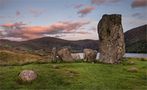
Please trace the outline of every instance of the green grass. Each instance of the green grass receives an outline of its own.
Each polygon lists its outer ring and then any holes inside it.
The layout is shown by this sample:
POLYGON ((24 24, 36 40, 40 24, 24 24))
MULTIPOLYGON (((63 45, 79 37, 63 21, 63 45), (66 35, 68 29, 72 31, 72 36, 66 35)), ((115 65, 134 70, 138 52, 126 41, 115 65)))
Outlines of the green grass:
POLYGON ((114 65, 106 64, 102 64, 98 63, 94 64, 90 63, 64 63, 54 64, 50 63, 44 64, 31 64, 20 66, 0 66, 0 90, 45 90, 43 89, 50 90, 147 90, 147 61, 135 59, 130 59, 127 61, 125 61, 121 64, 114 65), (37 79, 31 83, 21 83, 18 81, 18 77, 17 77, 20 71, 24 70, 25 69, 31 69, 36 71, 38 75, 37 79), (128 72, 127 69, 131 67, 136 67, 140 70, 137 72, 128 72), (128 64, 129 60, 134 62, 134 64, 128 64), (53 65, 56 65, 60 68, 53 68, 53 65))

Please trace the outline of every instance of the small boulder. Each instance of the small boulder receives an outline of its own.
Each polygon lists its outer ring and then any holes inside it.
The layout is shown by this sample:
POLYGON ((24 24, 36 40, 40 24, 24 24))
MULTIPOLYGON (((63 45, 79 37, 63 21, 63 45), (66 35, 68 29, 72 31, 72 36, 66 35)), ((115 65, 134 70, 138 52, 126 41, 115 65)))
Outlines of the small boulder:
POLYGON ((64 48, 60 50, 57 52, 57 53, 60 60, 67 62, 73 62, 74 60, 71 54, 71 52, 69 48, 64 48))
POLYGON ((70 70, 66 70, 66 75, 71 78, 72 78, 79 75, 80 74, 76 71, 70 70))
POLYGON ((35 71, 31 70, 25 70, 21 71, 19 75, 19 79, 23 82, 31 82, 37 78, 37 73, 35 71))
POLYGON ((84 54, 84 61, 89 62, 95 62, 96 61, 97 51, 95 50, 89 49, 85 49, 83 50, 84 54))
POLYGON ((142 58, 139 60, 143 61, 147 61, 147 58, 142 58))
POLYGON ((133 61, 128 61, 128 63, 126 64, 130 65, 134 65, 136 63, 133 61))
POLYGON ((52 65, 52 68, 57 69, 59 69, 59 66, 57 65, 52 65))
POLYGON ((140 70, 138 68, 134 67, 130 67, 130 68, 126 70, 129 72, 138 72, 140 70))
POLYGON ((73 53, 71 54, 74 60, 80 60, 81 59, 79 54, 73 53))

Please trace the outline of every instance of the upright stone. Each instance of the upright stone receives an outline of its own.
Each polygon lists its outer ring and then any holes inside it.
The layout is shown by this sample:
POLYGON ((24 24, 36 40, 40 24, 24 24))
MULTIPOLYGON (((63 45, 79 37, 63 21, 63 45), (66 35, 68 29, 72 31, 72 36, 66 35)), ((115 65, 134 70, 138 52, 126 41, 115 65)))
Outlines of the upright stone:
POLYGON ((96 62, 97 51, 95 50, 89 49, 85 49, 83 50, 84 56, 84 61, 89 62, 96 62))
POLYGON ((98 31, 100 44, 99 48, 100 52, 100 54, 99 58, 101 62, 106 63, 112 63, 110 64, 119 63, 122 59, 122 58, 125 53, 125 48, 124 37, 122 25, 121 20, 121 15, 117 14, 108 15, 104 14, 102 18, 98 24, 98 31))
POLYGON ((55 46, 53 49, 52 47, 52 62, 57 62, 57 57, 56 59, 57 55, 57 50, 55 46))
POLYGON ((68 48, 63 48, 57 52, 59 59, 63 60, 61 61, 70 62, 74 62, 74 60, 71 54, 71 50, 68 48))

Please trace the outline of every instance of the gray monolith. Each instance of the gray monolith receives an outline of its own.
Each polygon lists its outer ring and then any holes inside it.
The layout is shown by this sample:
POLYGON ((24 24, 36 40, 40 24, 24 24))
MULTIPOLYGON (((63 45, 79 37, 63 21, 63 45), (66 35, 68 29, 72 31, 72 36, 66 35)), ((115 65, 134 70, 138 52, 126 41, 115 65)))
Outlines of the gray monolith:
POLYGON ((120 14, 116 14, 108 15, 104 14, 102 18, 98 24, 98 31, 100 44, 99 49, 100 54, 99 59, 101 62, 106 63, 112 63, 110 64, 119 63, 121 61, 123 56, 124 56, 125 52, 125 47, 124 36, 121 20, 121 16, 120 14))

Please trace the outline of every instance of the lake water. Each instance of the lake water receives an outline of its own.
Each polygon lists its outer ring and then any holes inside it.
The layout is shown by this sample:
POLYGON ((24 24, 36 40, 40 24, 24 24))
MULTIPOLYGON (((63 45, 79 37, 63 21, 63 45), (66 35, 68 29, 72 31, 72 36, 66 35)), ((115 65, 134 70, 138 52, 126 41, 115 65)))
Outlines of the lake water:
MULTIPOLYGON (((147 54, 143 54, 133 53, 127 53, 123 56, 125 57, 129 57, 138 58, 147 58, 147 54)), ((83 53, 76 53, 79 54, 81 59, 83 59, 83 53)), ((97 59, 99 59, 99 52, 97 55, 97 59)))

